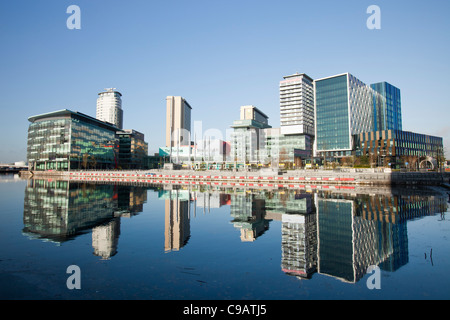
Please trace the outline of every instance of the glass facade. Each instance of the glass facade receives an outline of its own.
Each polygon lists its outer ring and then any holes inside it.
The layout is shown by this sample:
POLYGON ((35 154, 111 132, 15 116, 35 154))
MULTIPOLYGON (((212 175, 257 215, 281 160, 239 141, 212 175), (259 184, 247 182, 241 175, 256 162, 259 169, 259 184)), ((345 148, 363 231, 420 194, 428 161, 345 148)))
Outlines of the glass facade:
POLYGON ((117 167, 117 147, 116 132, 117 128, 80 113, 67 110, 63 110, 43 115, 29 118, 30 124, 28 132, 27 155, 28 162, 31 170, 59 170, 82 169, 112 169, 117 167))
POLYGON ((230 161, 234 161, 246 163, 257 163, 261 161, 260 156, 260 149, 265 148, 264 128, 270 128, 270 124, 265 123, 253 120, 236 120, 231 127, 235 129, 230 136, 230 145, 231 149, 230 154, 230 161))
POLYGON ((316 133, 316 149, 319 154, 337 157, 350 155, 353 148, 353 144, 352 135, 364 132, 372 131, 373 125, 373 90, 362 82, 350 74, 343 74, 327 78, 315 80, 316 133))
POLYGON ((386 82, 382 82, 380 83, 372 84, 371 87, 374 91, 373 96, 373 112, 374 116, 373 131, 390 130, 402 130, 401 100, 400 89, 386 82))
POLYGON ((321 80, 315 82, 316 132, 317 151, 340 150, 350 150, 351 148, 349 137, 350 133, 349 122, 348 90, 347 83, 347 74, 321 80))
POLYGON ((148 154, 148 144, 144 140, 144 136, 142 133, 132 130, 126 130, 117 134, 119 141, 119 164, 120 168, 125 169, 146 169, 147 165, 146 161, 148 154))
POLYGON ((357 156, 365 155, 366 156, 372 155, 373 157, 377 158, 379 163, 385 157, 391 157, 392 162, 396 163, 395 158, 400 157, 429 157, 436 159, 443 157, 443 138, 411 132, 396 130, 382 130, 384 131, 368 132, 359 134, 354 136, 355 152, 357 156))
POLYGON ((67 170, 69 165, 70 151, 70 138, 71 118, 59 118, 57 119, 46 119, 37 122, 33 122, 29 127, 28 131, 27 154, 28 163, 31 165, 33 170, 67 170))
POLYGON ((115 195, 117 191, 113 185, 84 185, 67 181, 54 181, 30 179, 25 190, 24 212, 23 216, 24 226, 23 232, 31 237, 45 238, 58 242, 63 242, 81 233, 85 230, 101 224, 114 218, 114 212, 117 211, 117 201, 115 195))

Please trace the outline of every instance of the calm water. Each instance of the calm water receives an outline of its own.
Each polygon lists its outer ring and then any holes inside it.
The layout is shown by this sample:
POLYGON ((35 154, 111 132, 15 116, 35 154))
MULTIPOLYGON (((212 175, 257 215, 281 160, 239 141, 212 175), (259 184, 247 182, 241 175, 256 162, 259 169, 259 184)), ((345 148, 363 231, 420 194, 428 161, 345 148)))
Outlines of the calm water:
POLYGON ((170 190, 162 186, 88 184, 42 180, 26 181, 3 175, 0 179, 0 299, 236 299, 302 300, 307 299, 450 299, 450 237, 449 196, 445 190, 366 190, 341 192, 266 190, 188 189, 170 190), (71 264, 79 267, 81 289, 68 290, 67 280, 72 274, 65 272, 71 264), (379 266, 378 272, 366 273, 370 265, 379 266), (380 289, 369 289, 367 283, 380 284, 380 289))

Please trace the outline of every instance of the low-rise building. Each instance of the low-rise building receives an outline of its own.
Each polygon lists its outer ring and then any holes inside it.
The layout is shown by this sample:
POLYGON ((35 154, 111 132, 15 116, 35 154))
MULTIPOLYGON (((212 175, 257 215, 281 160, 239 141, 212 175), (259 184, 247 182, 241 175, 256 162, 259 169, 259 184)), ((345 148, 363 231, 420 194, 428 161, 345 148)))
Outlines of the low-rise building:
POLYGON ((385 165, 391 163, 391 166, 400 165, 401 163, 410 165, 419 166, 421 160, 432 164, 432 168, 436 166, 439 159, 443 159, 444 155, 443 146, 443 138, 428 135, 405 131, 395 130, 381 130, 383 131, 366 132, 353 136, 356 156, 366 156, 371 158, 373 163, 380 165, 385 165))
POLYGON ((136 169, 147 169, 148 145, 144 140, 144 135, 136 130, 121 130, 116 126, 79 112, 64 109, 56 111, 29 117, 30 125, 28 131, 27 153, 28 169, 40 171, 51 170, 64 171, 77 170, 136 169))
POLYGON ((27 159, 30 170, 61 170, 65 171, 73 169, 112 169, 117 167, 118 160, 117 155, 118 149, 117 147, 118 143, 116 133, 119 129, 113 125, 99 120, 79 112, 64 109, 27 118, 31 123, 28 130, 27 155, 27 159))
POLYGON ((129 129, 125 129, 127 130, 118 131, 117 135, 119 142, 119 165, 121 169, 146 169, 148 166, 147 160, 148 154, 148 143, 144 139, 144 134, 135 130, 129 129))

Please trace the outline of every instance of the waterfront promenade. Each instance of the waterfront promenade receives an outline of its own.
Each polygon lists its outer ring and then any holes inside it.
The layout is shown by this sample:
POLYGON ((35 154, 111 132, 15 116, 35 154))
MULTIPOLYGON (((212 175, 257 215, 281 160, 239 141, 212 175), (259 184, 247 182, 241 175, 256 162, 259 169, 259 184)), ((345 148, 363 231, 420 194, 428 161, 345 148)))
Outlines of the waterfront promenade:
POLYGON ((274 171, 240 171, 236 172, 215 170, 203 171, 181 170, 153 170, 105 171, 72 171, 68 172, 54 171, 22 171, 20 176, 31 178, 55 178, 78 181, 133 182, 160 184, 176 184, 209 185, 240 187, 296 187, 327 188, 363 186, 430 185, 442 185, 450 182, 450 172, 393 172, 381 169, 346 169, 344 170, 295 170, 282 172, 274 171))

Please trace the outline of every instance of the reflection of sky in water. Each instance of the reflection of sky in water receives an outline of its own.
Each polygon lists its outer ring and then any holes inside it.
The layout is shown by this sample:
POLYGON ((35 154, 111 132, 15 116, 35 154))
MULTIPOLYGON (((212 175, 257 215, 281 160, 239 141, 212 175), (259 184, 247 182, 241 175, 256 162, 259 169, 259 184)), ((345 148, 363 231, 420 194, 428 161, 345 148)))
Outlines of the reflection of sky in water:
POLYGON ((7 181, 0 184, 2 209, 0 217, 1 221, 0 277, 2 298, 138 299, 292 299, 449 298, 447 269, 450 265, 447 214, 448 194, 429 190, 419 192, 408 190, 375 190, 355 193, 253 190, 166 190, 162 187, 147 188, 129 185, 85 184, 60 181, 7 181), (66 267, 73 264, 78 265, 82 273, 82 290, 72 292, 66 288, 66 267), (366 269, 371 265, 378 265, 381 270, 381 290, 368 290, 366 269))

